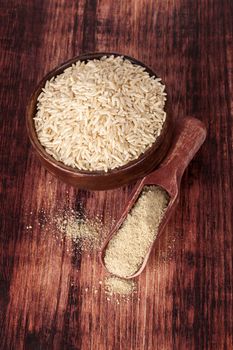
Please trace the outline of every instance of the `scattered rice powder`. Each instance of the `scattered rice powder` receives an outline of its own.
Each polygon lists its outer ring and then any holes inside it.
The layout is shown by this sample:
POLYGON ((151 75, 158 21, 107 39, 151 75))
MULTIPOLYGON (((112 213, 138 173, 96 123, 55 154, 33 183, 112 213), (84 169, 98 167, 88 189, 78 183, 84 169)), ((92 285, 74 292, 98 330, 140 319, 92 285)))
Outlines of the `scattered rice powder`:
POLYGON ((78 218, 74 215, 68 214, 65 219, 60 217, 56 218, 56 226, 59 231, 65 234, 67 238, 72 240, 73 242, 78 244, 80 251, 87 251, 100 248, 101 242, 104 238, 104 234, 100 235, 103 230, 102 223, 96 218, 95 220, 86 218, 78 218))
MULTIPOLYGON (((80 252, 84 251, 89 252, 94 251, 99 249, 103 243, 109 230, 108 223, 103 224, 102 219, 99 215, 96 215, 95 218, 91 218, 85 214, 81 215, 76 210, 70 209, 56 209, 56 211, 52 213, 48 213, 42 208, 39 213, 36 222, 43 231, 45 235, 49 232, 60 242, 61 242, 65 239, 73 244, 74 244, 74 249, 80 252)), ((32 229, 32 225, 28 224, 27 223, 26 228, 28 231, 32 229)), ((34 214, 32 211, 30 215, 34 214)))
POLYGON ((157 186, 146 186, 139 198, 119 230, 109 243, 106 251, 104 260, 107 268, 111 273, 121 277, 131 276, 138 271, 151 244, 154 240, 157 234, 158 228, 168 204, 168 195, 164 190, 157 186))
POLYGON ((134 281, 130 280, 123 279, 113 276, 109 277, 105 280, 105 288, 106 292, 110 295, 118 294, 123 295, 127 295, 131 294, 136 291, 136 285, 134 281))
POLYGON ((46 82, 45 86, 38 98, 37 111, 34 121, 38 139, 47 152, 57 160, 71 167, 89 171, 107 171, 123 165, 137 158, 149 148, 160 134, 166 117, 164 109, 166 98, 165 87, 159 78, 151 77, 142 66, 137 65, 122 57, 105 56, 100 59, 95 59, 85 62, 78 61, 59 75, 46 82))

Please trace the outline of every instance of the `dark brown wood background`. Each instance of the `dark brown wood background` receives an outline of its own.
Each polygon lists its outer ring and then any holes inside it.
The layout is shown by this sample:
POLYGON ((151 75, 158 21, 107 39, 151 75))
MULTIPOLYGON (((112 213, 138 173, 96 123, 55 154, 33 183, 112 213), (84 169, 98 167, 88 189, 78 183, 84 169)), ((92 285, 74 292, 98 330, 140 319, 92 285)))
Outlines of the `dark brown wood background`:
POLYGON ((233 79, 233 0, 76 0, 0 0, 0 65, 1 87, 0 91, 1 155, 1 181, 0 282, 0 348, 4 350, 39 349, 113 350, 224 349, 233 349, 233 298, 232 243, 233 214, 232 205, 233 175, 232 101, 233 79), (180 203, 148 265, 143 274, 137 279, 138 294, 127 302, 112 297, 109 302, 99 281, 104 280, 104 272, 99 263, 97 253, 84 255, 80 258, 69 241, 57 239, 53 231, 37 223, 43 220, 43 214, 52 216, 58 208, 73 207, 78 210, 82 204, 90 216, 103 213, 106 227, 111 224, 109 218, 118 216, 130 192, 130 187, 107 192, 87 192, 71 188, 55 179, 43 169, 30 147, 25 128, 25 105, 30 94, 43 75, 60 63, 80 53, 104 50, 129 54, 151 66, 170 88, 175 118, 191 115, 203 120, 208 130, 208 139, 184 175, 180 203))

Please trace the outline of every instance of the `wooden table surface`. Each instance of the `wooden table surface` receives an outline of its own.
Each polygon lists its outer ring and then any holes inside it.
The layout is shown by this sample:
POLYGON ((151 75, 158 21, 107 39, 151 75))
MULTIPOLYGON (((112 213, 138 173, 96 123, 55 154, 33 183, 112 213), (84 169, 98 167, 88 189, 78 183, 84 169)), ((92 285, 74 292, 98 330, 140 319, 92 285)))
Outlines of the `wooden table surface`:
POLYGON ((129 0, 125 1, 95 0, 1 0, 0 5, 0 41, 1 87, 0 92, 1 154, 1 199, 0 206, 1 220, 0 243, 0 348, 4 350, 39 349, 114 350, 233 349, 233 296, 232 245, 233 212, 232 207, 233 175, 232 100, 233 78, 233 0, 129 0), (185 173, 183 178, 180 202, 144 272, 136 281, 138 292, 128 302, 114 296, 108 300, 102 283, 105 273, 99 262, 97 252, 80 254, 66 237, 58 239, 44 218, 52 218, 60 210, 73 208, 77 211, 81 210, 91 217, 102 214, 105 227, 110 227, 112 219, 118 216, 133 186, 106 192, 89 192, 72 188, 53 178, 40 164, 31 148, 25 129, 25 107, 30 94, 44 74, 62 62, 76 55, 92 51, 114 51, 131 55, 151 66, 170 88, 175 118, 191 115, 200 119, 206 124, 208 135, 206 142, 185 173))

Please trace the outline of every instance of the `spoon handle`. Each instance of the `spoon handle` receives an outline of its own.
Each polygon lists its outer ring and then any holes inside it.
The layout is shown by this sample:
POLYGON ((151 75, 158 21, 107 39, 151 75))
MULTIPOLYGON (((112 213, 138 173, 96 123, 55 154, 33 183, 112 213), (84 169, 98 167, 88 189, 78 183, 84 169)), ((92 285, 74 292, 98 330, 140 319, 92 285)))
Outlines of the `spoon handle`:
POLYGON ((168 155, 160 167, 150 174, 143 179, 143 185, 155 184, 160 185, 166 189, 171 195, 175 195, 174 191, 175 192, 178 190, 183 173, 186 168, 192 159, 203 143, 206 137, 206 129, 204 125, 199 119, 188 117, 183 119, 177 124, 174 141, 172 146, 168 155))

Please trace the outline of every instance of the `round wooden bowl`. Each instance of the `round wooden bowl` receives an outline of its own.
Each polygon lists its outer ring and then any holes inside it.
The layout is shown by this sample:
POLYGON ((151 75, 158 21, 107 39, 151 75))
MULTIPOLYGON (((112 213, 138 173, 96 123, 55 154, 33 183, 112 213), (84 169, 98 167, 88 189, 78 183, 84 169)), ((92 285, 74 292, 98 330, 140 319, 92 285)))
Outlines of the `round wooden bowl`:
POLYGON ((92 59, 98 59, 104 56, 123 56, 135 64, 143 66, 151 76, 157 76, 149 67, 137 60, 131 57, 115 53, 109 53, 102 52, 86 54, 72 58, 59 66, 46 75, 39 83, 34 92, 31 96, 26 111, 26 121, 28 136, 41 162, 50 173, 67 183, 76 187, 92 190, 105 190, 115 188, 131 182, 143 177, 156 168, 166 155, 171 144, 173 129, 173 124, 172 115, 169 103, 169 97, 166 103, 165 108, 167 115, 161 134, 150 148, 138 158, 130 162, 125 165, 107 172, 101 171, 94 171, 90 172, 72 168, 56 160, 46 152, 44 148, 40 143, 37 137, 33 118, 37 110, 37 99, 45 85, 46 81, 60 74, 78 60, 85 61, 92 59))

